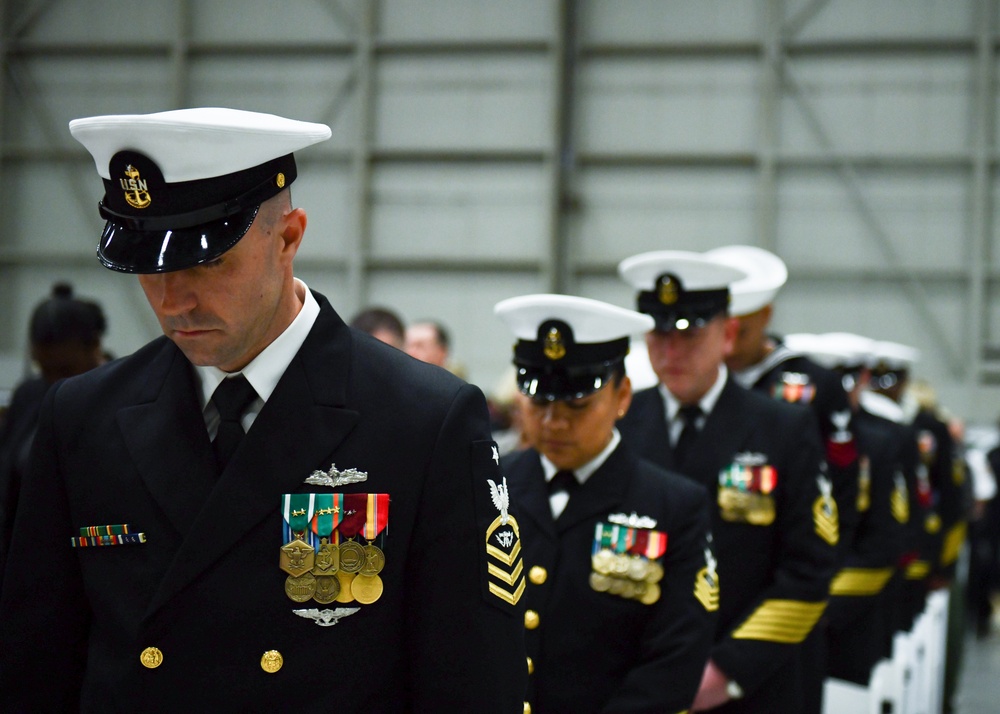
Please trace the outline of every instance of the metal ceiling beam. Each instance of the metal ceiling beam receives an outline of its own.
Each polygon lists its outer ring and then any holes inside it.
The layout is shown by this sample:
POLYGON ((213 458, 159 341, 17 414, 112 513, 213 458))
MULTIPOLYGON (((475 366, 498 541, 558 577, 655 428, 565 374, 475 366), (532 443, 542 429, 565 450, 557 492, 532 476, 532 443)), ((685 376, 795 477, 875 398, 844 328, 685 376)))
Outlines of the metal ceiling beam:
POLYGON ((757 208, 757 241, 760 246, 773 252, 777 247, 778 197, 777 165, 776 156, 779 145, 781 64, 783 60, 781 26, 784 13, 784 0, 764 0, 763 6, 764 14, 762 25, 762 49, 759 65, 759 80, 758 121, 759 126, 757 208))
POLYGON ((971 226, 969 258, 968 305, 965 343, 969 346, 968 358, 973 378, 969 380, 970 397, 974 396, 978 383, 986 378, 984 371, 985 346, 989 338, 989 316, 987 288, 987 268, 990 264, 990 247, 993 230, 992 211, 992 166, 990 157, 994 149, 994 133, 996 124, 995 51, 995 37, 996 15, 995 0, 978 0, 975 7, 976 47, 975 86, 972 111, 975 118, 975 128, 972 140, 973 152, 971 226))
MULTIPOLYGON (((913 272, 905 268, 890 233, 883 225, 877 213, 870 205, 855 167, 847 160, 836 160, 833 165, 855 210, 874 238, 887 263, 904 271, 907 277, 902 286, 910 299, 914 308, 953 376, 960 378, 966 376, 966 366, 951 345, 951 340, 930 308, 931 301, 924 285, 913 272)), ((785 64, 783 70, 784 85, 800 109, 807 125, 823 150, 832 154, 834 150, 833 142, 816 112, 785 64)))
POLYGON ((361 0, 356 26, 357 30, 353 72, 357 97, 357 132, 353 144, 352 169, 354 194, 353 199, 354 222, 347 240, 348 250, 347 291, 348 313, 353 314, 366 305, 369 298, 369 284, 366 267, 371 248, 372 238, 371 234, 373 205, 372 190, 372 168, 371 157, 375 122, 374 109, 374 50, 378 19, 377 0, 361 0))
POLYGON ((570 243, 572 239, 570 222, 573 216, 576 203, 571 182, 576 166, 572 110, 575 99, 577 56, 577 31, 578 9, 576 0, 560 0, 552 53, 554 64, 554 84, 550 141, 551 155, 547 164, 549 194, 548 203, 549 230, 547 258, 544 265, 544 278, 550 292, 565 293, 571 291, 570 243))

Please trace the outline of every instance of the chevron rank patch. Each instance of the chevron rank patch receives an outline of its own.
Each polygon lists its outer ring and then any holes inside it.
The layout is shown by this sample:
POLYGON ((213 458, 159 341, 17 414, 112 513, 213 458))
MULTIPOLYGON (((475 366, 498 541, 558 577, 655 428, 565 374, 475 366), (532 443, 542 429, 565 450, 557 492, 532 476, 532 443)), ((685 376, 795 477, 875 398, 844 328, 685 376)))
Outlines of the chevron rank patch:
POLYGON ((868 456, 862 456, 859 460, 858 489, 858 494, 856 504, 856 508, 859 513, 865 513, 870 509, 871 503, 871 481, 870 460, 868 456))
POLYGON ((894 476, 894 487, 890 499, 890 506, 893 517, 899 524, 905 524, 909 522, 910 511, 909 506, 908 489, 903 474, 897 470, 894 476))
POLYGON ((694 588, 694 596, 708 612, 718 611, 719 605, 719 578, 716 570, 717 562, 710 548, 706 547, 704 551, 707 565, 696 573, 694 588))
POLYGON ((472 443, 472 465, 478 528, 483 539, 480 554, 483 594, 485 601, 507 610, 517 605, 525 589, 519 527, 515 516, 511 513, 508 486, 500 471, 498 446, 495 441, 485 440, 472 443))
POLYGON ((830 545, 836 545, 839 539, 839 522, 837 505, 832 495, 832 482, 824 475, 819 475, 816 480, 821 494, 814 502, 812 510, 814 520, 815 532, 826 542, 830 545))

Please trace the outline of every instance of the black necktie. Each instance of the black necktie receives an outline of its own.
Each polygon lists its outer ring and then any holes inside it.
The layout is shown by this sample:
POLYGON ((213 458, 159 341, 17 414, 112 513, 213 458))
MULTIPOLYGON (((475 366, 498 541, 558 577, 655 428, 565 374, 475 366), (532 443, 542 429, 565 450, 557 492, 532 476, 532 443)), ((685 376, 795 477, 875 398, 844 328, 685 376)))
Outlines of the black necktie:
POLYGON ((220 414, 220 421, 216 437, 212 443, 219 474, 223 472, 227 463, 237 448, 244 435, 241 419, 248 406, 257 398, 256 392, 244 376, 241 374, 235 377, 224 379, 214 392, 211 399, 220 414))
POLYGON ((559 470, 548 483, 549 496, 562 492, 571 495, 579 484, 573 472, 569 470, 559 470))
POLYGON ((701 408, 696 404, 683 406, 679 410, 677 416, 683 424, 682 428, 674 448, 674 463, 679 466, 685 462, 691 447, 698 435, 698 427, 697 423, 702 414, 701 408))
MULTIPOLYGON (((551 503, 551 498, 557 494, 565 494, 570 497, 580 485, 572 471, 568 470, 559 470, 548 483, 548 489, 551 503)), ((553 506, 553 515, 556 519, 564 512, 568 501, 564 503, 558 504, 553 506)))

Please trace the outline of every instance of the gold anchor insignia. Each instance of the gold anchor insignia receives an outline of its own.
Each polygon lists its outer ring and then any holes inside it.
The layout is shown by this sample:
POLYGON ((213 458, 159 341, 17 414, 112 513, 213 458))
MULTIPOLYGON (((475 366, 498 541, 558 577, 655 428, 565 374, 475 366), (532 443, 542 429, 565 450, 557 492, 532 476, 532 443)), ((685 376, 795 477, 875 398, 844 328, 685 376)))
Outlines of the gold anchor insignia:
POLYGON ((557 328, 553 327, 549 329, 544 342, 544 346, 543 351, 546 357, 553 361, 561 359, 566 355, 566 350, 561 333, 557 328))
POLYGON ((677 302, 678 296, 678 287, 675 280, 668 276, 664 276, 660 282, 658 292, 658 297, 661 303, 665 305, 671 305, 677 302))
POLYGON ((151 204, 151 198, 148 188, 148 182, 140 178, 140 171, 130 164, 124 170, 127 179, 120 179, 120 184, 125 192, 125 198, 128 204, 133 207, 139 209, 143 209, 147 207, 151 204))

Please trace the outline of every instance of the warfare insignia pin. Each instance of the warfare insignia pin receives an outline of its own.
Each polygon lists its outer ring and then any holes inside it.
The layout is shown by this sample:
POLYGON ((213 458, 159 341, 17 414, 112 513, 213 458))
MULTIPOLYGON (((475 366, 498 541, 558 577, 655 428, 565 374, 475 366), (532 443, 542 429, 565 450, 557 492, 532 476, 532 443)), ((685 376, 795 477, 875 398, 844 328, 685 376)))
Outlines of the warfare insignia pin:
POLYGON ((366 481, 368 476, 366 472, 360 471, 353 468, 340 472, 333 463, 329 470, 325 472, 318 470, 314 471, 305 481, 306 484, 325 486, 332 488, 355 483, 366 481))
POLYGON ((647 516, 638 516, 634 510, 629 516, 623 513, 614 513, 609 515, 607 519, 610 523, 626 526, 633 528, 652 529, 656 527, 657 521, 647 516))
POLYGON ((348 608, 339 607, 333 610, 329 609, 319 610, 315 608, 296 610, 291 611, 297 615, 304 618, 313 620, 316 624, 322 627, 329 627, 337 624, 341 619, 359 612, 361 608, 358 607, 348 608))

